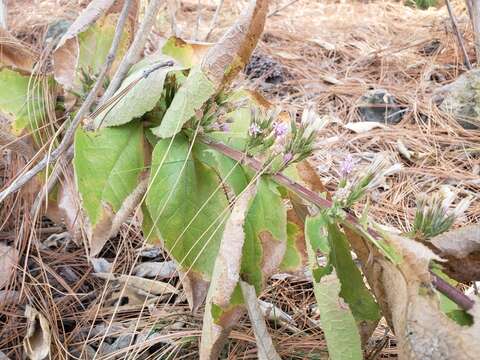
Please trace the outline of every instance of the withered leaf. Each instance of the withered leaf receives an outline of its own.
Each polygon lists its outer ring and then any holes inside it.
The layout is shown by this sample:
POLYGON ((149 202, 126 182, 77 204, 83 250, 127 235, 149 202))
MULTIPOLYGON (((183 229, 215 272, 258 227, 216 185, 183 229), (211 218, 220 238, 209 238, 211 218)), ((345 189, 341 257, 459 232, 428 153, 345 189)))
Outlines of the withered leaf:
POLYGON ((43 360, 50 354, 51 336, 50 326, 45 316, 29 305, 26 305, 25 316, 27 319, 27 332, 23 342, 25 354, 31 360, 43 360))
POLYGON ((238 283, 240 279, 240 272, 245 235, 244 228, 245 220, 251 201, 254 197, 256 191, 256 187, 252 186, 245 191, 237 200, 227 221, 217 257, 215 263, 210 288, 207 297, 207 303, 204 314, 200 352, 201 359, 217 359, 225 340, 233 326, 237 322, 244 311, 242 305, 231 305, 235 290, 238 288, 238 283))
POLYGON ((432 250, 447 261, 441 263, 446 273, 451 277, 461 282, 480 281, 480 224, 472 224, 456 229, 444 233, 432 238, 430 242, 432 250))
POLYGON ((14 268, 16 267, 18 260, 18 254, 17 250, 13 247, 0 243, 0 289, 6 286, 10 280, 13 274, 14 268))

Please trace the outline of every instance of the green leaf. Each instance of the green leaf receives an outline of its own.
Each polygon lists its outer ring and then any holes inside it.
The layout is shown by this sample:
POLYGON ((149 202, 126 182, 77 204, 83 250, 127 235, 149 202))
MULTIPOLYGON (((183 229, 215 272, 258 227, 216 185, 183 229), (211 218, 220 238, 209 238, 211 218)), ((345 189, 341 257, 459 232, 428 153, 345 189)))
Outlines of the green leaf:
POLYGON ((236 195, 239 195, 246 187, 249 181, 248 177, 243 168, 239 163, 215 150, 211 149, 203 145, 199 145, 200 151, 197 152, 199 160, 200 160, 210 167, 215 169, 223 182, 229 186, 236 195))
POLYGON ((34 131, 40 128, 45 121, 46 113, 44 98, 45 98, 45 93, 42 87, 43 82, 37 78, 32 78, 8 69, 4 69, 0 71, 0 110, 11 116, 14 120, 12 126, 12 131, 15 135, 19 135, 24 130, 34 131))
MULTIPOLYGON (((313 281, 314 293, 320 313, 323 333, 324 332, 329 352, 329 357, 333 360, 355 360, 363 358, 361 346, 361 339, 358 332, 355 319, 348 305, 344 303, 342 298, 339 296, 341 285, 339 280, 335 273, 317 278, 314 277, 313 281)), ((317 251, 320 246, 326 246, 324 233, 326 224, 321 215, 314 217, 307 217, 305 224, 306 243, 310 270, 314 274, 319 268, 317 261, 317 251)))
POLYGON ((244 279, 256 287, 257 292, 261 291, 265 283, 265 279, 278 269, 281 263, 286 250, 287 234, 287 227, 286 210, 276 184, 268 178, 262 177, 259 181, 257 193, 248 212, 244 229, 246 235, 243 254, 241 271, 243 280, 244 279))
POLYGON ((211 44, 199 43, 189 43, 180 38, 174 37, 170 37, 165 43, 162 48, 162 53, 166 55, 170 56, 178 61, 182 64, 187 67, 191 67, 194 65, 199 63, 203 56, 207 51, 211 44))
POLYGON ((376 322, 380 319, 380 315, 379 308, 372 295, 365 285, 362 275, 360 271, 352 259, 349 247, 345 236, 340 230, 337 225, 332 222, 327 225, 329 244, 331 249, 330 254, 330 260, 335 268, 338 277, 341 283, 341 289, 340 296, 348 303, 355 318, 359 322, 365 321, 376 322))
MULTIPOLYGON (((471 326, 473 323, 473 317, 468 313, 459 307, 458 305, 441 293, 437 291, 439 298, 440 309, 444 313, 450 318, 456 322, 460 325, 465 326, 471 326)), ((459 284, 457 281, 451 278, 443 272, 438 264, 433 264, 431 270, 437 275, 449 284, 454 287, 458 286, 459 284)))
POLYGON ((450 318, 456 322, 460 325, 465 326, 471 326, 473 323, 473 317, 465 311, 458 307, 458 305, 444 295, 440 293, 438 293, 440 301, 440 309, 450 318))
MULTIPOLYGON (((286 210, 277 184, 268 178, 261 176, 256 195, 249 210, 245 224, 245 232, 246 236, 242 262, 242 276, 252 284, 260 291, 263 287, 266 278, 279 268, 285 255, 287 247, 287 229, 286 210)), ((239 164, 216 151, 208 149, 202 146, 203 151, 198 151, 199 159, 210 167, 214 168, 219 176, 233 191, 234 195, 239 195, 245 188, 250 181, 252 175, 247 173, 239 164)))
POLYGON ((199 67, 194 67, 191 71, 187 79, 176 94, 160 125, 152 129, 152 133, 161 138, 168 138, 173 136, 180 132, 184 124, 194 116, 197 110, 201 109, 205 102, 215 94, 216 90, 213 84, 199 67))
MULTIPOLYGON (((71 90, 81 96, 86 95, 92 87, 109 53, 115 34, 116 27, 122 6, 114 6, 112 1, 95 0, 91 2, 70 26, 60 39, 52 55, 54 77, 65 89, 71 90)), ((125 23, 123 27, 120 40, 112 66, 106 78, 115 72, 121 60, 127 51, 132 39, 135 30, 138 12, 138 6, 131 6, 125 23)))
POLYGON ((189 154, 189 143, 185 136, 179 135, 172 139, 164 139, 158 142, 153 152, 152 165, 150 177, 150 188, 147 194, 146 202, 153 221, 164 242, 165 247, 183 269, 190 269, 200 273, 207 278, 210 277, 218 250, 225 219, 228 215, 228 203, 217 176, 213 170, 197 159, 196 154, 196 148, 189 154))
POLYGON ((322 278, 321 283, 314 282, 314 292, 321 318, 322 325, 322 329, 324 333, 329 353, 329 358, 333 360, 358 360, 363 359, 363 355, 361 347, 361 341, 354 318, 350 310, 348 305, 344 303, 341 297, 339 297, 340 281, 333 273, 322 278))
POLYGON ((164 84, 166 76, 172 71, 179 70, 181 67, 167 67, 158 69, 152 72, 146 78, 144 72, 152 69, 156 65, 148 65, 139 68, 128 76, 117 91, 114 96, 122 92, 134 82, 141 79, 131 88, 120 99, 109 106, 94 119, 96 128, 101 124, 102 127, 115 126, 121 125, 129 122, 134 119, 142 116, 153 109, 161 98, 164 91, 164 84))
MULTIPOLYGON (((86 30, 78 35, 79 46, 80 50, 78 59, 77 70, 78 71, 84 70, 90 74, 97 74, 100 70, 108 54, 114 37, 116 24, 118 18, 118 14, 111 13, 100 19, 86 30)), ((119 47, 119 53, 121 54, 126 52, 132 35, 125 32, 122 36, 119 47)))
POLYGON ((139 176, 144 167, 143 138, 143 129, 139 120, 129 124, 114 128, 106 128, 96 132, 88 132, 78 129, 75 138, 75 144, 74 165, 77 184, 82 200, 84 209, 93 227, 98 224, 110 209, 114 212, 118 211, 125 198, 131 193, 138 183, 139 176))
POLYGON ((280 266, 281 271, 290 272, 296 271, 300 269, 302 265, 301 249, 298 248, 297 242, 297 238, 302 235, 301 230, 297 225, 291 222, 287 222, 287 246, 286 251, 284 257, 280 266))
POLYGON ((328 241, 328 237, 325 230, 326 230, 327 221, 322 213, 320 213, 313 217, 308 216, 305 222, 305 234, 309 241, 312 247, 313 251, 321 251, 325 255, 329 255, 330 251, 330 246, 328 241))
POLYGON ((142 230, 144 238, 148 243, 157 244, 162 244, 161 236, 160 235, 156 227, 154 226, 153 221, 145 203, 143 203, 142 206, 142 212, 143 216, 142 223, 142 230))

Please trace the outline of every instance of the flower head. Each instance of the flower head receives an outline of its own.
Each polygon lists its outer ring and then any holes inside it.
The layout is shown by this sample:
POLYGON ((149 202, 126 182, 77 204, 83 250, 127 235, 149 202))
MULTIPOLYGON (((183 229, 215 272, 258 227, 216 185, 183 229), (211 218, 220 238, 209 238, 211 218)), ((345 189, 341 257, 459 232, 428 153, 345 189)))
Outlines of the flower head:
POLYGON ((219 125, 219 131, 226 132, 228 132, 230 128, 228 124, 227 123, 223 123, 219 125))
POLYGON ((288 152, 284 154, 283 159, 284 164, 288 164, 293 158, 293 154, 290 152, 288 152))
POLYGON ((314 135, 325 126, 327 122, 326 118, 322 118, 315 110, 314 104, 310 103, 303 111, 301 121, 301 126, 304 130, 303 136, 306 139, 310 138, 311 135, 314 135))
POLYGON ((355 164, 356 163, 351 154, 348 154, 345 158, 341 163, 340 166, 340 170, 341 176, 345 178, 346 177, 353 171, 355 164))
POLYGON ((250 136, 253 137, 255 137, 259 135, 262 131, 260 127, 255 123, 251 123, 251 124, 248 131, 250 136))
POLYGON ((430 196, 423 193, 418 195, 417 200, 417 207, 413 227, 415 235, 427 239, 433 237, 446 231, 452 226, 456 218, 460 217, 468 208, 472 199, 469 197, 463 199, 452 209, 450 208, 456 197, 456 194, 444 188, 430 196))
POLYGON ((274 123, 273 126, 275 136, 278 137, 284 136, 288 131, 289 126, 285 123, 274 123))

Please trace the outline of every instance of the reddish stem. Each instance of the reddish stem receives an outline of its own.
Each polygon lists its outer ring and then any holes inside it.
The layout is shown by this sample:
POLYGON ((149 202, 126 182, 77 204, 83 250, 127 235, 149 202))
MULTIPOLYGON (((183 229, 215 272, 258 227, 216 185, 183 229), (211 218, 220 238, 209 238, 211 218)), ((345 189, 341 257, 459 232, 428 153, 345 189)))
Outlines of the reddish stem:
MULTIPOLYGON (((321 208, 325 209, 333 206, 332 202, 319 196, 314 192, 297 183, 281 173, 271 175, 274 180, 279 184, 287 188, 299 196, 321 208)), ((261 171, 263 167, 262 163, 254 158, 250 157, 245 157, 244 153, 234 149, 224 144, 205 137, 199 137, 200 141, 230 158, 239 162, 251 168, 256 171, 261 171)), ((474 301, 467 296, 461 291, 447 283, 435 274, 431 272, 432 278, 432 284, 438 291, 446 296, 464 310, 469 310, 474 306, 474 301)), ((357 217, 351 213, 347 213, 346 220, 354 226, 359 226, 359 221, 357 217)), ((380 235, 373 229, 369 228, 367 233, 376 238, 380 238, 380 235)))

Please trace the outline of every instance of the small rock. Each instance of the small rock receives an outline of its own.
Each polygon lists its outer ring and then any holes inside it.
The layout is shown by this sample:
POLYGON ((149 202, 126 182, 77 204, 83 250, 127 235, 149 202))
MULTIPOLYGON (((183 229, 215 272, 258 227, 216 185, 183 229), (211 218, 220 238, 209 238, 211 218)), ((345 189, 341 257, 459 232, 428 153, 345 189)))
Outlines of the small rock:
POLYGON ((475 69, 467 72, 458 77, 455 81, 436 90, 433 95, 433 99, 439 106, 441 110, 452 114, 460 125, 465 129, 471 130, 480 128, 480 69, 475 69))
POLYGON ((249 79, 254 79, 261 78, 265 83, 275 85, 279 84, 285 81, 289 77, 286 71, 282 65, 269 56, 264 54, 258 53, 254 53, 251 58, 249 63, 245 66, 245 73, 249 79))
POLYGON ((375 89, 368 92, 360 98, 358 108, 358 110, 363 121, 377 122, 387 124, 396 124, 400 122, 403 117, 405 110, 405 108, 399 105, 394 96, 389 93, 384 89, 375 89))

